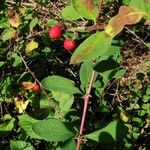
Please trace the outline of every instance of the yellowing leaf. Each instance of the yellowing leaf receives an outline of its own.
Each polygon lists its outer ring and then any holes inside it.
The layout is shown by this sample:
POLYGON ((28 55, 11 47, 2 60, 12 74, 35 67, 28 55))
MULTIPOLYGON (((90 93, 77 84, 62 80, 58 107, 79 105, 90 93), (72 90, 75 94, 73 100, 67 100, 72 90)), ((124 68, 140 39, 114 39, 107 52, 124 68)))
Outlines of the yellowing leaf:
POLYGON ((35 49, 38 48, 38 43, 33 40, 29 43, 28 42, 26 49, 25 48, 26 53, 30 53, 31 52, 35 49))
POLYGON ((95 59, 96 58, 103 55, 109 48, 111 44, 112 40, 112 39, 109 35, 104 32, 97 32, 95 33, 90 36, 84 41, 79 45, 73 54, 70 61, 70 64, 74 64, 84 62, 95 59))
POLYGON ((19 11, 21 14, 25 14, 26 10, 25 8, 21 7, 19 7, 19 11))
POLYGON ((149 123, 150 123, 150 114, 148 114, 146 118, 146 122, 149 123))
POLYGON ((19 113, 23 113, 25 109, 26 109, 29 102, 28 100, 26 101, 23 100, 18 98, 17 96, 14 100, 15 101, 15 105, 16 109, 18 112, 19 113))
POLYGON ((138 23, 145 14, 145 13, 140 10, 127 6, 121 6, 119 10, 119 13, 117 15, 110 19, 110 20, 105 30, 105 34, 106 33, 112 37, 113 37, 120 33, 123 29, 125 25, 129 25, 138 23))
POLYGON ((129 122, 127 121, 131 118, 130 117, 127 113, 128 112, 123 111, 120 113, 120 117, 122 121, 127 122, 129 122))
POLYGON ((28 82, 22 82, 23 89, 28 90, 32 89, 35 84, 36 83, 28 82))
POLYGON ((21 23, 21 19, 20 19, 19 15, 15 14, 15 16, 11 17, 9 20, 10 25, 13 27, 14 27, 18 28, 21 23))

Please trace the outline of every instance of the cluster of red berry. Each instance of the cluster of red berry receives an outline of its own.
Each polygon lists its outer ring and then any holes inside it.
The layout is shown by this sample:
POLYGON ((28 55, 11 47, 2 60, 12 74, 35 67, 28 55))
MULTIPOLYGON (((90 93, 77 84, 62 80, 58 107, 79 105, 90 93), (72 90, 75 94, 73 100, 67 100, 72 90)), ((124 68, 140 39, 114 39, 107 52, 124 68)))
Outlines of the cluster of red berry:
MULTIPOLYGON (((61 26, 59 24, 55 24, 55 25, 51 27, 48 31, 48 34, 51 39, 59 39, 63 36, 63 32, 61 26)), ((69 38, 66 38, 63 43, 63 45, 64 49, 70 52, 73 51, 77 44, 77 42, 69 38)), ((18 32, 15 32, 15 33, 12 38, 14 40, 16 40, 18 36, 18 32)))
MULTIPOLYGON (((59 24, 55 24, 55 25, 51 27, 48 31, 49 37, 53 39, 60 39, 61 38, 63 34, 61 26, 59 24)), ((70 52, 73 51, 77 44, 76 41, 73 40, 69 38, 66 38, 63 43, 63 45, 64 49, 70 52)))

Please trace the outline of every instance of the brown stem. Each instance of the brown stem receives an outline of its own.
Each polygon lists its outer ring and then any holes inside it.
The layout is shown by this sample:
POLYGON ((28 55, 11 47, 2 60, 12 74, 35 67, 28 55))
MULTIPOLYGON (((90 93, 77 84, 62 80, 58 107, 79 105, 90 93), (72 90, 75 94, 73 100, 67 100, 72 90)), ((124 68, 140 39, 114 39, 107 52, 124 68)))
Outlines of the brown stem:
POLYGON ((65 30, 68 32, 80 32, 82 30, 88 32, 96 30, 103 30, 104 29, 106 25, 104 23, 102 24, 97 24, 93 26, 84 27, 84 26, 72 28, 65 30))
POLYGON ((99 13, 96 19, 97 23, 99 18, 100 17, 103 4, 103 0, 99 0, 98 9, 99 7, 99 13))
POLYGON ((86 115, 87 113, 89 100, 91 91, 93 84, 93 83, 95 79, 95 77, 96 73, 93 69, 92 74, 89 85, 87 89, 86 94, 84 97, 84 107, 83 111, 82 118, 81 122, 79 135, 77 139, 77 143, 76 150, 80 150, 81 139, 83 135, 83 132, 85 124, 86 115))
MULTIPOLYGON (((24 65, 26 69, 31 75, 34 79, 40 86, 41 91, 42 90, 46 97, 48 101, 49 106, 52 106, 51 102, 52 102, 46 91, 43 86, 40 82, 36 77, 34 74, 27 65, 22 55, 19 53, 19 54, 24 65)), ((59 113, 56 109, 56 113, 60 119, 61 118, 62 118, 60 114, 59 116, 59 113)))

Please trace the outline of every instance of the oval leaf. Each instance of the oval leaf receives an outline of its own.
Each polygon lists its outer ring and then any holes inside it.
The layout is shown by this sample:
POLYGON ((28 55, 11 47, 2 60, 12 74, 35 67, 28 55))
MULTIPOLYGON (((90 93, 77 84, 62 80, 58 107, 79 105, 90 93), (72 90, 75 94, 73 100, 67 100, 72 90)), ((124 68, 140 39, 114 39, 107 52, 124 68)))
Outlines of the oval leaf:
POLYGON ((12 28, 8 29, 6 29, 5 32, 2 36, 2 40, 4 41, 8 40, 12 38, 16 31, 12 28))
POLYGON ((103 141, 105 139, 106 141, 108 143, 112 141, 113 140, 118 141, 116 140, 121 140, 119 139, 125 137, 125 136, 128 132, 128 128, 122 123, 118 121, 113 121, 111 122, 105 127, 101 129, 87 135, 85 135, 86 138, 91 139, 98 142, 102 140, 103 141), (105 135, 106 137, 110 137, 110 139, 106 139, 105 138, 105 135))
MULTIPOLYGON (((149 15, 150 15, 150 0, 140 0, 135 2, 135 0, 131 0, 129 4, 129 6, 137 8, 143 11, 144 12, 145 12, 149 15)), ((149 17, 150 17, 150 16, 149 16, 149 17)))
POLYGON ((77 13, 72 5, 72 4, 68 6, 66 6, 61 12, 61 16, 62 14, 63 19, 68 20, 76 20, 80 18, 81 16, 77 13))
POLYGON ((42 138, 46 140, 55 141, 64 141, 74 136, 74 134, 68 130, 64 124, 60 121, 55 119, 49 119, 47 120, 41 121, 38 123, 33 125, 33 131, 42 138))
POLYGON ((22 150, 20 149, 25 150, 33 150, 34 149, 32 145, 28 142, 23 141, 19 140, 15 141, 11 140, 10 143, 10 149, 13 150, 22 150))
POLYGON ((74 99, 73 95, 60 92, 58 92, 52 91, 52 94, 55 100, 59 102, 59 107, 62 113, 63 112, 68 112, 70 109, 74 101, 74 99))
POLYGON ((29 26, 31 31, 38 23, 38 18, 34 18, 30 23, 29 26))
POLYGON ((38 48, 38 43, 33 40, 29 43, 28 42, 26 49, 25 48, 26 53, 30 53, 31 52, 35 49, 38 48))
POLYGON ((28 136, 32 137, 30 138, 43 139, 40 137, 33 131, 32 126, 38 122, 39 122, 39 120, 34 119, 27 115, 21 115, 23 116, 19 116, 19 123, 21 127, 22 128, 23 128, 25 132, 26 132, 28 136))
POLYGON ((112 38, 106 34, 104 33, 106 32, 98 32, 94 34, 93 34, 89 37, 82 43, 79 46, 75 51, 72 56, 71 59, 70 63, 73 64, 79 63, 95 59, 96 58, 103 55, 108 49, 110 47, 112 40, 112 38))
POLYGON ((122 31, 125 25, 129 25, 138 23, 141 19, 143 17, 144 13, 137 9, 131 7, 125 6, 121 6, 119 10, 119 13, 117 15, 110 19, 110 20, 105 30, 105 32, 111 36, 112 37, 114 37, 122 31))
POLYGON ((55 91, 67 93, 70 94, 79 93, 81 92, 77 89, 79 88, 76 88, 73 81, 66 78, 54 75, 55 76, 49 76, 46 78, 41 81, 43 82, 41 82, 45 89, 51 91, 55 91))
POLYGON ((94 20, 94 22, 99 14, 99 11, 97 6, 95 5, 93 0, 72 0, 72 2, 73 6, 78 13, 79 14, 83 17, 90 20, 94 20))
POLYGON ((93 66, 93 62, 92 61, 88 61, 82 64, 79 72, 81 84, 80 86, 82 90, 85 90, 86 89, 88 85, 92 74, 93 66))

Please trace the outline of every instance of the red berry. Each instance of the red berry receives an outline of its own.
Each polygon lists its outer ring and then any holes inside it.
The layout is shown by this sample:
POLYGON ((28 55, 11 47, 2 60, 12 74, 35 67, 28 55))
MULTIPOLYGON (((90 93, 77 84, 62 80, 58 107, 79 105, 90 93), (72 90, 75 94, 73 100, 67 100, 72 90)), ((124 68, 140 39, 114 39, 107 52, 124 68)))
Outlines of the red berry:
POLYGON ((63 46, 67 51, 71 51, 75 48, 77 44, 74 40, 70 39, 65 39, 63 45, 63 46))
POLYGON ((40 86, 37 84, 35 84, 32 89, 33 91, 38 92, 40 90, 40 86))
POLYGON ((60 39, 62 36, 62 30, 60 25, 58 24, 55 25, 48 30, 49 37, 53 39, 60 39))

